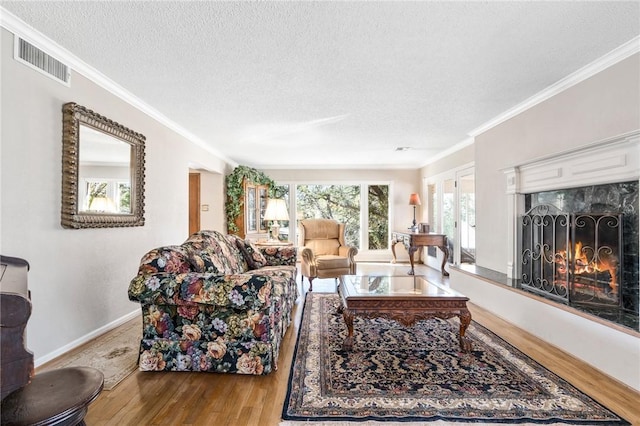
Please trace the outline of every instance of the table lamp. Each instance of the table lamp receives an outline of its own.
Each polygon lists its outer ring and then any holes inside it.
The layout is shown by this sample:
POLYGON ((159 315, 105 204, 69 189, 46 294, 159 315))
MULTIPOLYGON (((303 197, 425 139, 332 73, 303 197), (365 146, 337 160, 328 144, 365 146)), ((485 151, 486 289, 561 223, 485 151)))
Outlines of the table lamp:
POLYGON ((413 206, 413 218, 412 227, 410 228, 412 232, 417 232, 418 229, 416 219, 416 206, 421 205, 420 196, 416 193, 412 193, 410 196, 409 205, 413 206))
POLYGON ((268 242, 275 242, 279 241, 280 220, 289 220, 289 217, 285 200, 283 199, 268 199, 266 210, 264 216, 264 220, 268 220, 272 221, 271 230, 271 236, 268 242))

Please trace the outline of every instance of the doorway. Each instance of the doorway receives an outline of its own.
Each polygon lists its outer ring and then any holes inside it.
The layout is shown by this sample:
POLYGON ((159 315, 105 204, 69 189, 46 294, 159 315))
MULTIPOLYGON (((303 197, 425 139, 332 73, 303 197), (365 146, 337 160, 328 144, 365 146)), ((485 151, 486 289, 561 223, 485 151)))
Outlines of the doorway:
MULTIPOLYGON (((432 231, 447 235, 449 254, 448 262, 452 264, 474 264, 476 256, 475 241, 475 174, 473 166, 460 169, 430 178, 426 186, 428 203, 429 221, 432 225, 432 231)), ((438 256, 434 248, 430 248, 427 255, 435 259, 430 263, 437 264, 436 257, 438 256)))
POLYGON ((200 177, 200 173, 189 173, 189 236, 199 231, 201 226, 200 219, 200 183, 201 185, 200 177))

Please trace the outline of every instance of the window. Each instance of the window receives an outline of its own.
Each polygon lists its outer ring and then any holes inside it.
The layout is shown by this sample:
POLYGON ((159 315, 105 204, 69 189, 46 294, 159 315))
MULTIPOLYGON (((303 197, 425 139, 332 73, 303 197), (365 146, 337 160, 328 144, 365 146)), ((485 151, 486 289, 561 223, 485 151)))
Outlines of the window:
POLYGON ((131 190, 130 183, 112 179, 94 180, 96 179, 83 179, 83 185, 84 191, 79 191, 79 205, 82 206, 82 211, 106 213, 131 213, 131 190))
POLYGON ((360 185, 298 185, 296 189, 296 209, 298 213, 298 220, 310 218, 320 218, 333 219, 345 224, 345 241, 347 245, 351 245, 360 248, 360 185))
POLYGON ((389 205, 391 186, 387 183, 326 184, 322 183, 296 184, 285 184, 279 183, 276 187, 276 197, 285 199, 289 208, 290 223, 281 222, 280 238, 284 240, 296 241, 297 235, 296 225, 300 220, 308 218, 330 218, 345 224, 345 242, 356 247, 362 251, 388 250, 390 241, 390 222, 389 205))
POLYGON ((367 197, 368 201, 368 209, 367 213, 368 223, 368 249, 372 250, 389 249, 389 185, 368 185, 367 197))

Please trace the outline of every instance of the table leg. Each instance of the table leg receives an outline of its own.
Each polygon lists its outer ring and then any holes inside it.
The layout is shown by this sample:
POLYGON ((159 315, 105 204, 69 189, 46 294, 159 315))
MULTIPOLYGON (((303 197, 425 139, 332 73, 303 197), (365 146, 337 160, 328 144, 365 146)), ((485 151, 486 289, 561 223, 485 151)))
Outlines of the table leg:
POLYGON ((438 246, 438 248, 442 251, 444 255, 441 266, 441 271, 443 276, 449 276, 449 273, 445 270, 445 266, 449 256, 449 251, 447 245, 442 245, 444 246, 438 246))
POLYGON ((392 256, 393 256, 391 263, 394 264, 396 263, 396 258, 395 245, 401 241, 393 240, 391 243, 392 256))
POLYGON ((348 334, 343 343, 343 350, 350 351, 353 349, 353 331, 354 315, 352 311, 343 307, 342 312, 343 318, 347 327, 348 334))
POLYGON ((408 275, 414 275, 414 255, 417 250, 417 247, 415 246, 410 246, 408 250, 410 265, 411 265, 411 269, 408 273, 408 275))
POLYGON ((472 350, 472 346, 471 342, 465 335, 467 329, 471 322, 472 317, 470 312, 466 309, 461 310, 460 316, 459 314, 460 322, 459 339, 461 350, 464 352, 469 352, 472 350))

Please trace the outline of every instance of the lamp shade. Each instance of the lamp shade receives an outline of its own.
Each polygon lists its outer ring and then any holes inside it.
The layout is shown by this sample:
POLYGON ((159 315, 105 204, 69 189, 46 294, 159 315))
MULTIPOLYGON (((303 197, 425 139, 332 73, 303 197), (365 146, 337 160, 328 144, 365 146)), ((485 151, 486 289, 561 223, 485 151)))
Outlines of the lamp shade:
POLYGON ((421 203, 419 195, 417 193, 413 193, 410 195, 409 204, 410 205, 421 205, 421 203))
POLYGON ((113 213, 116 212, 116 206, 112 199, 108 197, 95 197, 91 202, 89 208, 90 211, 105 212, 113 213))
POLYGON ((289 220, 289 217, 286 204, 284 199, 268 199, 266 210, 264 216, 264 220, 289 220))

